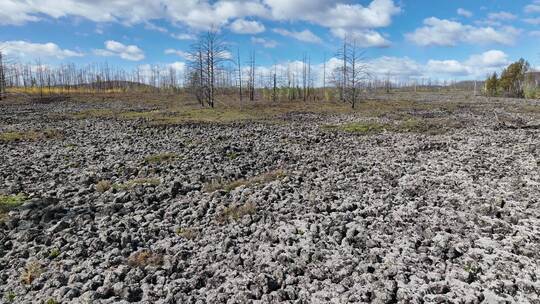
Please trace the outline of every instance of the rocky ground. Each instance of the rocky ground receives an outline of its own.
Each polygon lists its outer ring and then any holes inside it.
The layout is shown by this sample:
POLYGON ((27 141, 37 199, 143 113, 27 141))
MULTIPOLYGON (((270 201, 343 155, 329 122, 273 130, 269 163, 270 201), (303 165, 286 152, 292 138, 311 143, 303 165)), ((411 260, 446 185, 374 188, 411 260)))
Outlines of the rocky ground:
MULTIPOLYGON (((154 126, 144 121, 97 118, 76 119, 60 115, 102 105, 78 104, 70 101, 43 105, 33 104, 1 105, 0 132, 34 130, 38 133, 19 140, 0 141, 0 192, 6 197, 23 197, 19 206, 7 208, 0 224, 0 301, 16 303, 429 303, 540 303, 540 129, 507 127, 493 117, 497 107, 484 104, 482 111, 458 108, 455 112, 428 111, 408 113, 419 118, 444 116, 460 123, 444 132, 401 132, 395 129, 360 133, 322 127, 367 119, 357 114, 326 115, 309 113, 282 114, 280 121, 154 126)), ((528 113, 512 115, 513 121, 532 122, 528 113)), ((134 106, 119 103, 107 106, 122 108, 134 106)))

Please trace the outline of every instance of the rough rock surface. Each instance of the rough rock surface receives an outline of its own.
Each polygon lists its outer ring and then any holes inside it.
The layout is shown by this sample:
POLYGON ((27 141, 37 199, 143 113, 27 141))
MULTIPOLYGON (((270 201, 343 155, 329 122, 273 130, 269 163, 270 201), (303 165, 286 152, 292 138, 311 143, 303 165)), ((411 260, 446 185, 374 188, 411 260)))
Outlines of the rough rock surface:
POLYGON ((0 192, 8 194, 25 193, 30 199, 0 223, 0 293, 4 302, 11 295, 14 303, 38 303, 52 299, 60 303, 513 303, 540 303, 540 130, 498 129, 491 115, 452 114, 470 121, 467 127, 436 135, 388 132, 361 135, 322 129, 321 124, 333 124, 358 119, 352 116, 326 116, 299 113, 286 115, 284 123, 190 124, 151 128, 141 120, 89 119, 60 119, 49 114, 80 110, 81 105, 65 104, 1 106, 0 131, 50 128, 63 130, 63 137, 46 140, 0 143, 0 192), (257 183, 246 182, 228 191, 208 187, 276 172, 283 171, 257 183), (163 153, 174 153, 174 158, 153 162, 144 158, 163 153), (97 184, 104 179, 114 186, 103 192, 97 191, 97 184), (29 269, 36 274, 30 281, 22 282, 29 269), (146 178, 150 182, 130 183, 136 178, 146 178))

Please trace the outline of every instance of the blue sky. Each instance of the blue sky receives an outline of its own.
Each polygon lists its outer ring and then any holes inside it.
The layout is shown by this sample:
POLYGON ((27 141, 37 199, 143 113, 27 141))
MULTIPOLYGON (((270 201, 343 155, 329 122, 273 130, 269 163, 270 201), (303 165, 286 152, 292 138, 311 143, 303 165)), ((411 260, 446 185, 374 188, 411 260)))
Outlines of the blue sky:
POLYGON ((310 55, 312 64, 321 66, 325 58, 329 67, 336 63, 331 59, 344 36, 355 40, 366 49, 366 56, 374 74, 392 76, 398 78, 483 79, 487 73, 499 70, 510 62, 523 57, 531 62, 533 66, 540 66, 540 0, 471 0, 467 1, 387 0, 350 1, 310 0, 159 0, 154 1, 134 0, 62 0, 0 0, 0 48, 12 58, 25 62, 32 62, 38 59, 49 64, 72 62, 79 64, 105 62, 125 68, 151 64, 172 65, 181 70, 186 59, 183 52, 187 51, 197 35, 213 26, 218 27, 228 42, 232 53, 239 47, 244 62, 253 49, 257 55, 257 64, 264 67, 300 60, 305 52, 310 55))

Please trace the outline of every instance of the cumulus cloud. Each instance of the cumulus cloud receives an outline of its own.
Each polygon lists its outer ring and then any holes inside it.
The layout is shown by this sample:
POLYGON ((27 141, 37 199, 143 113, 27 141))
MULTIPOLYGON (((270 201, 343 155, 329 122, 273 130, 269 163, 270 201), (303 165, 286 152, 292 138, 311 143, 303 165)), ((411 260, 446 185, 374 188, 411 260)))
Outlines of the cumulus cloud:
POLYGON ((371 30, 347 30, 340 28, 330 30, 333 35, 342 39, 354 40, 358 46, 363 47, 388 47, 391 43, 379 33, 375 31, 371 30))
POLYGON ((252 37, 251 39, 252 43, 261 45, 266 48, 274 48, 279 44, 274 40, 266 39, 264 38, 252 37))
MULTIPOLYGON (((221 0, 214 1, 206 0, 189 0, 185 1, 169 0, 158 0, 154 1, 138 0, 111 1, 107 0, 64 0, 60 1, 46 0, 41 1, 25 0, 1 0, 2 6, 0 13, 0 24, 21 24, 38 20, 45 17, 58 18, 70 16, 81 17, 96 22, 119 22, 125 24, 145 23, 148 29, 166 32, 166 28, 157 26, 149 21, 160 19, 164 19, 174 24, 181 24, 195 30, 204 30, 229 26, 235 32, 252 34, 264 31, 264 26, 257 21, 248 21, 244 18, 260 18, 269 20, 290 21, 303 21, 329 28, 334 33, 345 31, 354 31, 368 41, 377 35, 382 37, 379 33, 373 34, 375 29, 390 26, 393 17, 401 12, 401 8, 392 0, 372 0, 367 6, 343 0, 338 1, 322 0, 221 0)), ((370 43, 376 47, 382 43, 370 43)))
POLYGON ((479 54, 471 55, 468 59, 462 62, 455 60, 428 60, 427 69, 428 74, 437 75, 468 76, 473 77, 480 77, 501 69, 507 66, 510 62, 508 58, 508 55, 501 51, 497 50, 492 50, 479 54))
POLYGON ((530 4, 525 7, 524 10, 527 13, 540 13, 540 0, 535 0, 530 4))
POLYGON ((504 21, 508 21, 517 19, 517 16, 508 12, 500 11, 502 12, 490 13, 488 14, 488 18, 492 20, 504 21))
POLYGON ((527 18, 523 19, 524 22, 534 25, 540 25, 540 17, 536 17, 538 18, 527 18))
POLYGON ((458 8, 457 13, 459 15, 467 18, 471 18, 473 15, 474 14, 470 11, 462 8, 458 8))
POLYGON ((173 33, 172 32, 171 37, 178 40, 195 40, 197 38, 196 36, 192 34, 180 33, 173 33))
POLYGON ((230 28, 233 32, 241 34, 257 34, 265 31, 265 29, 264 25, 256 21, 250 21, 242 19, 238 19, 231 23, 230 28))
POLYGON ((429 46, 433 45, 440 46, 454 46, 459 43, 480 44, 489 44, 494 43, 508 45, 513 44, 515 37, 521 32, 511 26, 498 28, 488 27, 477 27, 453 21, 431 17, 424 20, 424 27, 418 28, 414 32, 406 34, 407 39, 421 46, 429 46))
POLYGON ((80 57, 85 55, 79 52, 67 49, 62 49, 56 44, 51 42, 42 44, 40 43, 34 43, 23 41, 6 41, 4 42, 0 42, 0 50, 5 54, 11 56, 15 56, 27 59, 48 58, 53 58, 62 59, 70 57, 80 57))
POLYGON ((169 66, 169 67, 179 72, 183 72, 186 68, 186 64, 183 62, 175 62, 167 65, 169 66))
MULTIPOLYGON (((384 56, 366 61, 372 77, 382 78, 389 77, 402 79, 427 78, 451 79, 457 77, 465 79, 481 78, 495 71, 498 71, 507 66, 510 62, 508 55, 501 51, 497 50, 490 50, 480 54, 474 54, 465 60, 461 61, 453 59, 448 59, 438 60, 432 59, 425 62, 419 62, 407 57, 392 57, 384 56)), ((327 64, 331 64, 336 59, 330 59, 327 64)))
POLYGON ((367 6, 363 6, 359 4, 352 4, 326 0, 298 0, 294 1, 288 0, 265 0, 265 2, 270 8, 275 19, 282 20, 300 20, 307 21, 330 28, 374 28, 385 27, 391 24, 392 17, 402 10, 391 0, 374 0, 367 6))
POLYGON ((101 56, 117 56, 123 59, 133 61, 139 61, 145 58, 144 52, 138 47, 134 45, 125 45, 119 42, 113 40, 109 40, 105 42, 105 49, 100 49, 94 50, 94 54, 101 56))
POLYGON ((165 54, 170 55, 175 55, 181 57, 185 59, 187 59, 191 58, 190 54, 187 52, 181 50, 171 49, 166 49, 164 52, 165 54))
POLYGON ((273 31, 283 36, 290 37, 300 41, 312 43, 321 43, 322 41, 320 38, 309 30, 297 31, 290 31, 285 29, 279 28, 277 28, 273 30, 273 31))
POLYGON ((392 21, 392 17, 401 12, 401 8, 396 5, 393 0, 373 0, 369 5, 365 6, 358 4, 342 3, 326 0, 299 0, 295 1, 285 0, 265 0, 266 4, 270 7, 274 18, 280 20, 302 20, 328 28, 333 35, 340 38, 344 37, 346 33, 350 33, 351 38, 357 39, 358 43, 366 47, 385 47, 390 44, 382 35, 373 29, 389 26, 392 21))

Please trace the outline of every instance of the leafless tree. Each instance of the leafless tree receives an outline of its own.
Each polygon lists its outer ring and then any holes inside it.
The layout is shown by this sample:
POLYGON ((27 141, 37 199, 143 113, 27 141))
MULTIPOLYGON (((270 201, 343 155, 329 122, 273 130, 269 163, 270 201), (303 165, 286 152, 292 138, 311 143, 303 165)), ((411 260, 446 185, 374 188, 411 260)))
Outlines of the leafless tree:
POLYGON ((239 95, 239 99, 241 103, 242 101, 242 78, 241 63, 240 52, 238 48, 237 51, 237 63, 238 79, 239 95))
POLYGON ((222 71, 224 70, 223 63, 230 60, 229 56, 230 54, 222 37, 217 30, 210 30, 199 37, 198 41, 193 45, 188 59, 190 64, 190 84, 197 98, 202 104, 205 103, 213 108, 215 105, 218 80, 218 75, 227 75, 222 71))
POLYGON ((1 49, 0 52, 0 101, 4 99, 5 98, 6 90, 6 74, 4 62, 4 58, 1 49))
POLYGON ((339 85, 340 93, 340 99, 351 104, 354 109, 358 101, 362 85, 368 80, 369 76, 368 66, 365 62, 364 51, 359 48, 356 40, 350 40, 344 39, 343 46, 338 52, 337 56, 343 64, 334 71, 333 76, 337 85, 339 85))

